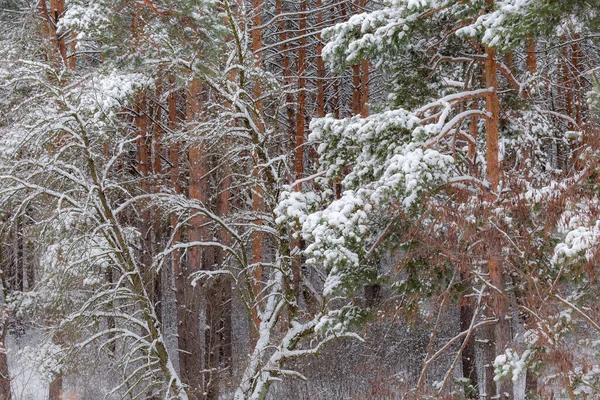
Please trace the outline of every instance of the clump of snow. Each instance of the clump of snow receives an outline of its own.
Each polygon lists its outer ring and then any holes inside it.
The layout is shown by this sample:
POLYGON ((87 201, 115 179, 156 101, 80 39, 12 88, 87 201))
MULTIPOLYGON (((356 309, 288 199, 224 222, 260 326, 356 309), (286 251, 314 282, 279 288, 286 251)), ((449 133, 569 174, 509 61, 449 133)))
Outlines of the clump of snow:
POLYGON ((561 243, 557 244, 554 251, 553 262, 556 263, 563 262, 581 255, 588 261, 591 259, 596 251, 600 238, 600 220, 597 220, 593 226, 580 226, 569 231, 561 243))
POLYGON ((525 350, 520 356, 515 350, 508 348, 505 353, 497 356, 493 363, 494 369, 494 380, 499 381, 511 377, 512 381, 516 382, 521 375, 525 373, 534 353, 529 350, 525 350))

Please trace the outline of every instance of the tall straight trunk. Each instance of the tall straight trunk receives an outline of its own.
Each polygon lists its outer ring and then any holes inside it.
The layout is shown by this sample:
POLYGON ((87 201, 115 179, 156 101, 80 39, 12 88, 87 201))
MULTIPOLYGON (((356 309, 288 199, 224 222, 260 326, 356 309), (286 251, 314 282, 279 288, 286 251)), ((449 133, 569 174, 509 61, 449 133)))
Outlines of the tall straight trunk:
MULTIPOLYGON (((526 69, 530 77, 537 73, 537 65, 536 42, 532 34, 527 38, 526 47, 526 69)), ((530 370, 526 370, 526 385, 525 389, 527 398, 534 398, 537 394, 537 377, 530 370)), ((529 321, 529 316, 527 313, 523 313, 523 323, 527 324, 529 321)), ((530 88, 527 93, 528 97, 532 97, 532 92, 530 88)), ((518 296, 524 296, 524 293, 520 292, 519 291, 518 296)))
MULTIPOLYGON (((162 151, 163 126, 162 125, 162 107, 157 103, 154 118, 158 123, 154 125, 153 133, 151 137, 152 141, 151 153, 152 155, 151 161, 152 179, 152 193, 160 193, 161 189, 162 161, 161 155, 162 151)), ((158 254, 165 229, 160 207, 153 207, 152 211, 154 215, 152 219, 153 223, 152 230, 152 255, 158 254)), ((162 276, 161 271, 152 270, 152 283, 153 285, 152 292, 156 313, 159 319, 162 323, 162 311, 163 313, 162 300, 163 293, 162 286, 162 276)), ((162 94, 162 80, 159 78, 156 83, 156 99, 160 99, 162 94)))
MULTIPOLYGON (((220 331, 221 327, 222 293, 222 284, 220 278, 216 277, 207 281, 202 287, 204 291, 203 295, 205 316, 204 341, 204 368, 206 372, 204 382, 204 394, 206 400, 218 400, 220 391, 221 344, 220 331)), ((207 208, 211 207, 209 194, 211 190, 209 174, 210 168, 206 146, 203 142, 200 148, 200 160, 202 176, 199 178, 200 200, 207 208)), ((218 269, 216 262, 216 250, 212 247, 203 247, 202 252, 202 269, 209 270, 218 269)), ((213 241, 212 233, 204 226, 201 231, 201 240, 206 241, 213 241)), ((208 222, 203 217, 203 223, 208 222)))
MULTIPOLYGON (((252 209, 253 213, 256 217, 255 223, 257 226, 252 234, 252 253, 251 262, 253 266, 252 273, 252 283, 251 283, 253 294, 256 304, 252 305, 251 342, 252 349, 258 339, 258 329, 260 325, 258 310, 262 288, 263 241, 263 234, 259 226, 263 224, 260 216, 263 206, 263 189, 260 183, 259 165, 258 155, 255 149, 253 156, 255 164, 252 171, 252 177, 256 182, 252 189, 252 209)), ((260 29, 255 29, 251 31, 252 47, 252 51, 257 56, 256 63, 259 68, 262 66, 262 54, 259 52, 262 47, 262 33, 260 29)), ((262 10, 261 0, 252 0, 252 23, 253 27, 259 27, 262 22, 261 14, 262 10)), ((262 89, 259 83, 255 83, 253 93, 255 101, 255 106, 258 120, 262 112, 262 89)), ((261 130, 262 128, 260 121, 257 125, 261 130)))
MULTIPOLYGON (((188 371, 193 367, 185 350, 188 346, 188 338, 183 332, 187 330, 188 319, 187 317, 188 311, 186 307, 186 286, 187 282, 182 263, 182 254, 181 250, 175 249, 172 254, 173 273, 175 284, 175 294, 177 314, 178 344, 178 348, 181 350, 179 354, 179 367, 182 380, 185 384, 189 384, 188 371)), ((178 142, 173 142, 169 148, 169 154, 170 170, 169 174, 171 186, 176 194, 181 194, 182 190, 181 185, 181 176, 180 160, 181 144, 178 142)), ((171 92, 168 99, 168 128, 173 133, 177 128, 177 119, 178 115, 177 106, 177 93, 175 90, 175 80, 173 76, 169 76, 169 83, 171 92)), ((170 220, 172 233, 172 240, 173 246, 182 242, 182 230, 177 227, 178 221, 177 217, 173 215, 170 220)))
MULTIPOLYGON (((221 330, 222 293, 223 289, 221 279, 217 278, 209 281, 203 286, 204 290, 205 316, 205 364, 204 368, 207 372, 205 376, 204 389, 205 399, 210 400, 215 400, 219 399, 220 385, 221 345, 220 328, 221 330)), ((204 269, 212 270, 216 265, 216 255, 215 250, 211 248, 204 249, 203 257, 204 269)))
MULTIPOLYGON (((298 100, 296 120, 295 141, 295 152, 294 165, 295 179, 298 180, 302 179, 304 175, 304 154, 305 132, 306 106, 306 38, 302 36, 305 32, 307 23, 306 18, 307 4, 306 0, 301 0, 300 5, 299 35, 302 37, 299 41, 297 63, 298 85, 298 100)), ((301 256, 298 254, 293 257, 292 264, 292 268, 294 291, 297 299, 299 298, 301 290, 301 256)), ((295 238, 292 244, 292 248, 296 248, 299 253, 301 242, 295 238)), ((295 185, 295 190, 301 191, 302 185, 295 185)))
MULTIPOLYGON (((486 86, 494 89, 486 97, 486 109, 490 116, 486 122, 486 175, 492 192, 488 200, 493 201, 499 192, 500 184, 499 139, 499 104, 496 53, 494 49, 486 46, 485 74, 486 86)), ((492 310, 498 320, 494 327, 494 337, 486 338, 495 344, 496 355, 503 353, 511 340, 511 327, 508 318, 508 299, 505 292, 505 281, 503 264, 500 243, 488 243, 489 250, 488 269, 491 284, 498 289, 500 293, 493 292, 493 299, 492 310)), ((505 396, 512 397, 512 385, 510 380, 506 379, 497 383, 497 389, 501 397, 505 396)), ((486 3, 491 9, 494 5, 494 0, 486 0, 486 3)), ((485 378, 489 379, 493 377, 493 372, 485 378)), ((489 370, 493 368, 488 365, 489 370)))
MULTIPOLYGON (((217 275, 207 283, 205 291, 206 307, 206 325, 205 346, 206 360, 205 369, 209 371, 205 391, 207 399, 217 399, 221 390, 224 386, 222 370, 227 369, 231 377, 232 359, 232 299, 232 289, 230 276, 224 275, 217 275)), ((225 166, 223 176, 217 188, 218 192, 216 204, 216 213, 219 217, 224 219, 228 216, 230 209, 231 167, 225 166)), ((221 270, 228 270, 226 253, 220 248, 216 248, 212 251, 213 263, 213 268, 221 270)), ((225 228, 221 228, 216 231, 217 241, 226 246, 230 245, 230 234, 225 228)))
POLYGON ((26 288, 24 285, 24 289, 31 291, 35 288, 35 248, 33 243, 29 239, 25 245, 25 256, 24 273, 24 277, 27 283, 26 288))
MULTIPOLYGON (((283 77, 285 85, 290 85, 292 82, 290 64, 289 49, 288 51, 289 46, 287 42, 288 36, 286 29, 286 17, 281 17, 278 22, 279 38, 281 43, 280 48, 282 69, 283 77)), ((286 94, 286 101, 287 121, 292 131, 293 131, 295 122, 294 121, 294 111, 293 104, 294 100, 293 95, 289 90, 286 94)), ((275 4, 277 14, 280 15, 284 14, 283 0, 276 0, 275 4)))
MULTIPOLYGON (((341 95, 341 91, 340 87, 341 79, 336 77, 333 84, 333 103, 332 105, 334 117, 338 120, 341 116, 341 100, 340 102, 341 95)), ((344 3, 339 3, 339 13, 345 21, 347 15, 346 8, 344 3)), ((335 12, 331 14, 330 24, 334 25, 336 21, 335 12)))
MULTIPOLYGON (((181 376, 184 383, 190 386, 188 393, 191 399, 203 399, 203 377, 201 373, 203 365, 202 360, 202 354, 200 320, 200 295, 199 286, 193 287, 190 283, 190 276, 202 268, 202 251, 200 247, 194 246, 189 249, 187 259, 177 275, 177 291, 183 294, 183 301, 178 300, 178 317, 180 361, 181 376)), ((203 151, 201 145, 195 143, 190 146, 188 154, 190 168, 189 197, 203 202, 207 193, 203 189, 203 181, 205 173, 203 151)), ((190 125, 198 116, 200 108, 200 102, 199 98, 201 83, 194 79, 187 93, 187 120, 190 125)), ((205 236, 203 225, 205 221, 202 216, 195 216, 190 220, 189 237, 190 242, 201 242, 205 236)))
POLYGON ((24 242, 23 223, 23 217, 19 216, 16 220, 15 229, 15 233, 16 249, 14 261, 14 268, 12 277, 12 282, 11 289, 15 291, 24 291, 24 270, 25 264, 24 260, 25 256, 24 250, 25 250, 24 242))
MULTIPOLYGON (((465 393, 468 398, 478 398, 484 390, 480 387, 477 372, 475 355, 476 353, 476 340, 472 334, 461 355, 462 373, 464 378, 468 379, 474 391, 465 393)), ((471 300, 463 295, 459 300, 460 324, 461 331, 467 331, 470 327, 474 312, 471 300)), ((476 147, 476 143, 478 132, 478 118, 474 116, 471 120, 470 130, 470 134, 473 139, 468 145, 468 157, 473 166, 472 170, 477 178, 477 168, 475 167, 476 147)), ((466 287, 471 288, 467 274, 461 272, 461 279, 466 287)), ((494 358, 493 353, 487 358, 494 358)), ((489 383, 494 383, 491 379, 489 383)))
POLYGON ((4 274, 5 262, 3 250, 3 242, 0 241, 0 283, 2 286, 2 307, 0 310, 0 399, 12 400, 10 372, 7 355, 6 338, 9 325, 9 318, 8 307, 6 306, 6 302, 9 292, 4 274))
MULTIPOLYGON (((233 333, 232 326, 232 285, 231 278, 226 275, 219 278, 219 285, 221 292, 219 297, 221 301, 220 308, 219 332, 220 348, 220 359, 223 366, 228 369, 229 374, 231 374, 233 365, 232 352, 233 333)), ((230 202, 232 180, 230 167, 226 167, 224 171, 225 175, 221 182, 217 206, 217 215, 221 218, 226 218, 230 212, 231 205, 230 202)), ((226 253, 221 249, 217 249, 215 256, 215 264, 218 268, 227 269, 226 260, 226 253)), ((227 246, 231 245, 231 238, 229 233, 224 227, 218 231, 218 237, 220 242, 227 246)))
MULTIPOLYGON (((326 116, 325 107, 325 90, 324 86, 325 82, 325 64, 322 56, 323 44, 320 32, 317 36, 316 52, 317 54, 316 67, 317 71, 317 116, 321 118, 326 116)), ((317 11, 316 20, 319 27, 322 25, 323 21, 322 0, 316 0, 316 7, 317 11)))
MULTIPOLYGON (((362 88, 363 80, 362 75, 363 71, 361 62, 360 64, 356 64, 352 66, 352 112, 353 115, 360 115, 362 112, 362 105, 363 97, 361 92, 362 88)), ((364 4, 364 0, 357 0, 353 4, 353 8, 355 13, 362 13, 362 8, 360 7, 364 4)))
MULTIPOLYGON (((369 70, 370 62, 364 59, 361 63, 355 66, 353 78, 354 89, 353 96, 353 114, 360 114, 361 118, 365 118, 369 115, 369 111, 367 105, 369 98, 369 70)), ((379 301, 381 288, 379 284, 364 285, 364 294, 367 308, 376 306, 378 301, 379 301)), ((363 12, 366 6, 366 0, 358 0, 358 11, 363 12)))
MULTIPOLYGON (((148 115, 152 113, 148 105, 148 101, 144 95, 140 95, 138 101, 137 114, 135 118, 136 132, 136 143, 137 151, 136 155, 137 171, 140 176, 141 193, 146 194, 152 193, 153 188, 151 175, 152 169, 151 150, 151 136, 149 130, 149 119, 148 115)), ((144 270, 142 272, 147 292, 152 297, 155 308, 160 301, 156 298, 154 291, 154 280, 155 272, 152 268, 154 244, 153 241, 153 235, 152 210, 145 206, 143 209, 139 227, 141 236, 140 249, 141 247, 140 264, 144 270)), ((160 308, 155 309, 160 320, 160 308)))
MULTIPOLYGON (((360 113, 363 118, 368 117, 369 111, 367 105, 369 98, 369 68, 370 62, 367 60, 363 60, 361 63, 361 68, 360 97, 360 113)), ((368 0, 358 0, 359 4, 360 12, 364 12, 368 0)))

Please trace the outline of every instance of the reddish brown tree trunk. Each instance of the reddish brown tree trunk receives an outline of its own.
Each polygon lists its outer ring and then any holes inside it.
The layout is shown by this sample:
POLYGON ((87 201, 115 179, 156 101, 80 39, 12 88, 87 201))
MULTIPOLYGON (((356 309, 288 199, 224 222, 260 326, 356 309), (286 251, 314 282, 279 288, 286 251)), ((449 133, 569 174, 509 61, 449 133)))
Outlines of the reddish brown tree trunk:
MULTIPOLYGON (((278 26, 280 31, 279 36, 281 44, 280 49, 282 60, 282 70, 285 85, 290 85, 292 83, 290 66, 290 60, 288 52, 288 44, 286 41, 288 37, 286 30, 285 16, 279 19, 278 26)), ((292 94, 289 90, 286 94, 286 103, 287 119, 291 130, 293 130, 294 122, 294 112, 293 103, 294 99, 292 94)), ((284 13, 283 3, 282 0, 276 0, 276 11, 279 16, 284 13)))
POLYGON ((357 64, 352 66, 352 76, 353 80, 352 81, 353 85, 352 106, 352 115, 359 115, 362 109, 361 104, 361 98, 362 100, 361 91, 361 64, 357 64))
POLYGON ((572 36, 575 41, 571 47, 571 52, 573 71, 573 89, 575 92, 574 106, 575 110, 575 120, 580 128, 582 125, 582 106, 584 101, 582 97, 582 89, 583 83, 581 63, 583 60, 584 55, 581 49, 580 43, 576 41, 580 39, 580 34, 576 34, 572 36))
MULTIPOLYGON (((526 47, 526 68, 528 73, 530 77, 537 73, 537 66, 536 43, 535 38, 531 35, 527 38, 526 47)), ((529 369, 526 373, 526 394, 527 398, 535 398, 537 395, 537 378, 529 369)), ((532 89, 528 89, 527 95, 531 97, 532 93, 532 89)), ((524 317, 524 323, 528 323, 526 314, 524 317)), ((523 292, 518 294, 521 296, 524 296, 523 292)))
MULTIPOLYGON (((369 66, 370 64, 368 60, 363 60, 361 63, 361 71, 360 94, 360 113, 363 118, 367 117, 369 113, 367 104, 369 99, 369 66)), ((361 12, 365 9, 367 1, 365 0, 359 0, 359 5, 361 12)))
MULTIPOLYGON (((199 286, 193 287, 190 283, 190 276, 202 268, 202 251, 199 246, 189 248, 187 261, 182 265, 180 270, 176 277, 177 283, 177 290, 182 301, 178 301, 179 354, 180 360, 181 377, 184 383, 190 386, 188 393, 191 399, 203 399, 203 376, 200 372, 203 366, 202 356, 200 320, 200 293, 199 286)), ((200 145, 195 143, 190 146, 188 155, 190 167, 190 173, 189 192, 190 198, 196 199, 203 202, 207 193, 203 189, 205 174, 203 151, 200 145)), ((191 124, 198 116, 200 108, 199 94, 201 83, 195 79, 192 83, 187 95, 187 121, 191 124)), ((196 216, 190 219, 189 236, 189 242, 198 242, 203 240, 204 234, 203 230, 204 218, 200 216, 196 216)))
MULTIPOLYGON (((161 156, 162 152, 163 128, 162 123, 162 108, 160 104, 157 104, 154 119, 160 123, 154 124, 152 139, 152 157, 151 161, 152 179, 152 191, 155 193, 160 193, 161 189, 162 160, 161 156)), ((151 219, 153 223, 152 231, 152 256, 156 255, 160 250, 161 245, 165 228, 160 208, 156 206, 152 210, 155 216, 151 219)), ((161 322, 163 309, 162 304, 162 275, 160 270, 152 269, 153 298, 157 316, 161 322)), ((162 80, 157 78, 156 87, 156 99, 160 99, 162 94, 162 80)))
MULTIPOLYGON (((496 53, 493 48, 486 47, 485 74, 486 86, 494 89, 486 97, 486 110, 490 115, 486 123, 486 174, 492 193, 487 200, 494 201, 495 196, 499 194, 500 184, 499 139, 499 104, 496 53)), ((508 299, 504 291, 505 287, 503 264, 501 253, 500 243, 488 243, 489 250, 488 269, 491 284, 498 289, 500 293, 493 292, 493 300, 492 309, 498 321, 494 328, 494 337, 486 338, 495 344, 496 355, 503 353, 511 340, 511 327, 508 318, 508 299)), ((502 397, 505 393, 512 397, 512 385, 510 380, 504 380, 498 383, 498 392, 502 397)), ((493 368, 488 365, 489 373, 487 379, 493 378, 493 368)), ((486 4, 491 8, 494 4, 494 0, 486 0, 486 4)))
POLYGON ((530 35, 527 40, 526 45, 526 69, 529 74, 534 75, 537 71, 536 43, 535 39, 530 35))
MULTIPOLYGON (((537 58, 535 50, 536 50, 536 42, 532 36, 529 36, 526 43, 526 69, 530 78, 537 73, 537 58)), ((526 97, 531 97, 533 92, 533 88, 528 87, 525 93, 526 97)))
POLYGON ((76 36, 77 36, 73 31, 71 34, 70 50, 69 61, 69 67, 72 71, 76 69, 76 48, 77 43, 76 36))
MULTIPOLYGON (((305 33, 307 24, 306 17, 307 5, 306 0, 300 1, 300 14, 299 27, 301 38, 299 41, 297 64, 298 84, 298 105, 296 119, 295 142, 295 154, 294 163, 295 179, 298 180, 302 179, 304 175, 304 153, 305 131, 306 105, 306 38, 302 37, 305 33)), ((298 254, 293 256, 292 263, 293 285, 296 298, 299 298, 301 290, 301 256, 298 254)), ((300 241, 296 239, 292 241, 292 249, 296 248, 296 252, 300 252, 300 241)), ((294 186, 294 190, 301 191, 302 184, 294 186)))
MULTIPOLYGON (((253 295, 256 304, 252 305, 251 347, 253 348, 258 338, 258 329, 260 325, 258 310, 262 285, 263 239, 263 234, 260 228, 262 221, 260 214, 262 210, 263 196, 263 190, 260 181, 259 167, 260 161, 256 150, 253 155, 255 165, 252 171, 252 176, 256 183, 252 190, 252 209, 253 213, 257 218, 255 222, 257 226, 252 233, 252 253, 251 262, 253 266, 252 273, 252 287, 253 295)), ((251 34, 252 42, 252 49, 257 58, 256 63, 258 67, 262 66, 260 50, 262 47, 262 33, 260 29, 254 29, 251 34)), ((252 26, 259 27, 262 21, 261 14, 262 11, 261 0, 253 0, 252 19, 252 26)), ((255 100, 255 105, 257 117, 259 121, 262 113, 262 102, 260 99, 262 95, 262 89, 259 83, 255 83, 253 93, 255 100)), ((258 128, 262 130, 262 123, 257 122, 258 128)), ((256 140, 260 140, 257 136, 256 140)))
POLYGON ((58 52, 62 65, 67 66, 69 65, 67 58, 66 45, 65 36, 61 37, 57 32, 57 26, 60 18, 65 10, 65 0, 50 0, 50 10, 47 10, 48 14, 48 30, 51 42, 58 52))
MULTIPOLYGON (((324 87, 325 81, 325 64, 322 57, 323 43, 320 33, 317 37, 317 43, 316 47, 317 57, 316 63, 317 71, 317 116, 321 118, 325 116, 325 91, 324 87)), ((316 18, 319 28, 323 23, 322 0, 316 0, 317 15, 316 18)))

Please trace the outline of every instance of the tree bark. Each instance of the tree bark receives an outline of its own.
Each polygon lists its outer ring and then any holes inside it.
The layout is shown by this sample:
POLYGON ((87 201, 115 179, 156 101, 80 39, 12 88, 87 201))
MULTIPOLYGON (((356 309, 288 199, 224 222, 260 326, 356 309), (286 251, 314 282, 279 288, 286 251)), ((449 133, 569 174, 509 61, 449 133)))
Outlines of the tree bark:
MULTIPOLYGON (((152 177, 151 184, 153 193, 160 193, 161 189, 162 160, 161 156, 162 150, 162 139, 164 134, 162 124, 162 108, 160 104, 157 104, 154 119, 160 123, 154 124, 153 129, 151 151, 151 163, 152 177)), ((156 255, 160 250, 165 228, 160 208, 156 206, 151 209, 154 215, 152 219, 152 256, 156 255)), ((162 323, 162 312, 163 314, 162 299, 163 294, 162 285, 162 272, 154 269, 152 271, 152 291, 156 314, 162 323)), ((162 94, 162 79, 158 78, 156 84, 156 99, 160 99, 162 94)))
MULTIPOLYGON (((193 246, 188 251, 188 257, 177 277, 177 290, 183 293, 183 302, 178 301, 180 365, 182 381, 190 387, 188 394, 191 399, 202 399, 203 395, 202 354, 200 320, 200 304, 201 300, 199 286, 193 287, 190 283, 190 276, 201 269, 203 252, 199 246, 193 246)), ((205 170, 205 162, 201 145, 195 143, 190 146, 188 154, 190 167, 189 184, 189 197, 198 200, 203 203, 208 192, 204 190, 205 170)), ((189 124, 195 121, 198 116, 200 105, 199 97, 201 84, 198 80, 194 80, 187 94, 187 119, 189 124)), ((205 218, 201 216, 196 216, 190 219, 189 236, 189 242, 201 242, 205 236, 203 225, 205 218)))
MULTIPOLYGON (((221 291, 220 320, 219 332, 220 340, 220 357, 222 365, 228 369, 229 374, 232 374, 233 362, 232 341, 233 343, 232 316, 232 285, 231 278, 226 275, 219 278, 219 286, 221 291)), ((225 176, 222 181, 217 206, 217 215, 222 218, 226 218, 230 212, 230 203, 231 187, 232 181, 230 167, 225 168, 225 176)), ((226 254, 222 249, 218 249, 215 256, 215 264, 223 269, 228 269, 226 263, 226 254)), ((231 239, 229 233, 226 229, 222 228, 218 233, 220 242, 227 246, 231 245, 231 239)))
MULTIPOLYGON (((298 94, 298 101, 296 119, 294 168, 296 181, 304 178, 304 157, 306 106, 306 38, 303 36, 306 30, 307 23, 306 18, 307 4, 306 0, 300 1, 299 30, 300 39, 298 46, 297 69, 298 80, 297 84, 298 94)), ((292 250, 296 249, 292 259, 292 271, 294 292, 297 300, 301 294, 301 276, 302 262, 300 254, 301 248, 301 242, 297 239, 292 239, 292 250)), ((294 186, 294 190, 298 191, 302 191, 302 184, 294 186)))
MULTIPOLYGON (((496 53, 494 49, 486 46, 485 74, 486 86, 494 89, 486 97, 486 109, 489 114, 486 124, 486 174, 492 192, 488 200, 493 202, 500 189, 499 135, 499 105, 497 72, 496 53)), ((492 310, 494 315, 498 320, 494 328, 494 337, 487 338, 495 344, 496 355, 503 353, 511 340, 511 333, 510 322, 508 318, 508 299, 504 291, 505 287, 503 264, 501 256, 501 247, 499 241, 495 239, 494 243, 489 243, 489 250, 488 269, 491 284, 497 288, 501 293, 493 292, 493 299, 492 310)), ((499 395, 512 397, 512 384, 509 378, 497 383, 499 395)), ((494 0, 486 0, 486 3, 490 8, 494 6, 494 0)), ((493 378, 493 375, 485 379, 493 378)))
MULTIPOLYGON (((325 117, 325 90, 324 86, 325 80, 325 64, 322 56, 323 44, 320 32, 317 36, 316 52, 317 54, 316 65, 317 79, 316 83, 317 89, 317 116, 320 118, 325 117)), ((317 26, 321 26, 323 22, 322 0, 316 0, 317 15, 316 16, 317 26)))
MULTIPOLYGON (((471 385, 475 390, 466 392, 465 394, 467 398, 478 398, 479 394, 478 385, 478 380, 476 364, 475 340, 472 334, 461 354, 462 373, 464 378, 468 379, 471 385)), ((466 292, 461 296, 459 305, 460 317, 460 328, 461 332, 469 331, 474 314, 473 306, 470 298, 465 296, 466 292)), ((461 272, 461 278, 464 286, 471 287, 466 273, 461 272)))
MULTIPOLYGON (((258 309, 260 301, 260 294, 262 290, 262 282, 263 242, 263 234, 260 228, 262 221, 260 215, 263 205, 263 189, 260 183, 260 179, 258 154, 255 149, 253 156, 255 164, 252 171, 252 178, 256 181, 252 189, 252 211, 256 218, 256 227, 252 234, 252 255, 251 260, 252 266, 252 282, 251 286, 255 303, 252 307, 251 340, 251 348, 253 348, 258 338, 258 331, 260 324, 258 309)), ((252 51, 257 57, 256 62, 257 68, 262 66, 260 50, 262 47, 262 33, 260 29, 255 29, 251 31, 252 47, 252 51)), ((262 9, 261 0, 252 0, 252 25, 259 28, 262 20, 261 15, 262 9)), ((262 111, 262 89, 258 81, 254 86, 253 93, 255 101, 255 109, 258 120, 262 111)), ((262 124, 258 121, 257 126, 262 130, 262 124)))
POLYGON ((63 379, 62 375, 59 375, 58 377, 53 380, 50 384, 49 391, 49 400, 62 400, 63 398, 63 379))
POLYGON ((58 35, 57 28, 58 23, 60 18, 65 10, 65 0, 50 0, 49 20, 49 24, 50 40, 57 50, 60 56, 60 60, 63 66, 67 66, 69 65, 67 57, 65 36, 58 35))
POLYGON ((8 308, 6 305, 6 299, 9 293, 9 292, 3 270, 5 266, 3 247, 4 243, 0 241, 0 282, 2 285, 2 294, 3 306, 0 310, 0 381, 0 399, 12 400, 10 373, 7 354, 6 337, 9 325, 9 317, 8 308))
MULTIPOLYGON (((526 41, 526 70, 528 74, 528 78, 530 79, 536 74, 537 70, 537 57, 535 52, 536 46, 536 42, 531 34, 526 41)), ((525 98, 532 98, 534 89, 530 86, 528 86, 525 91, 525 98)))

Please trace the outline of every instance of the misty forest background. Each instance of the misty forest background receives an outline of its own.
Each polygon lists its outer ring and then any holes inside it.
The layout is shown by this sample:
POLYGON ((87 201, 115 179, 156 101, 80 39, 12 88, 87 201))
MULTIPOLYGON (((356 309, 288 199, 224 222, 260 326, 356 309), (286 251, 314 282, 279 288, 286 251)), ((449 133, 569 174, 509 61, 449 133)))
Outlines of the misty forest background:
POLYGON ((600 399, 600 87, 600 0, 0 0, 0 399, 236 399, 600 399))

